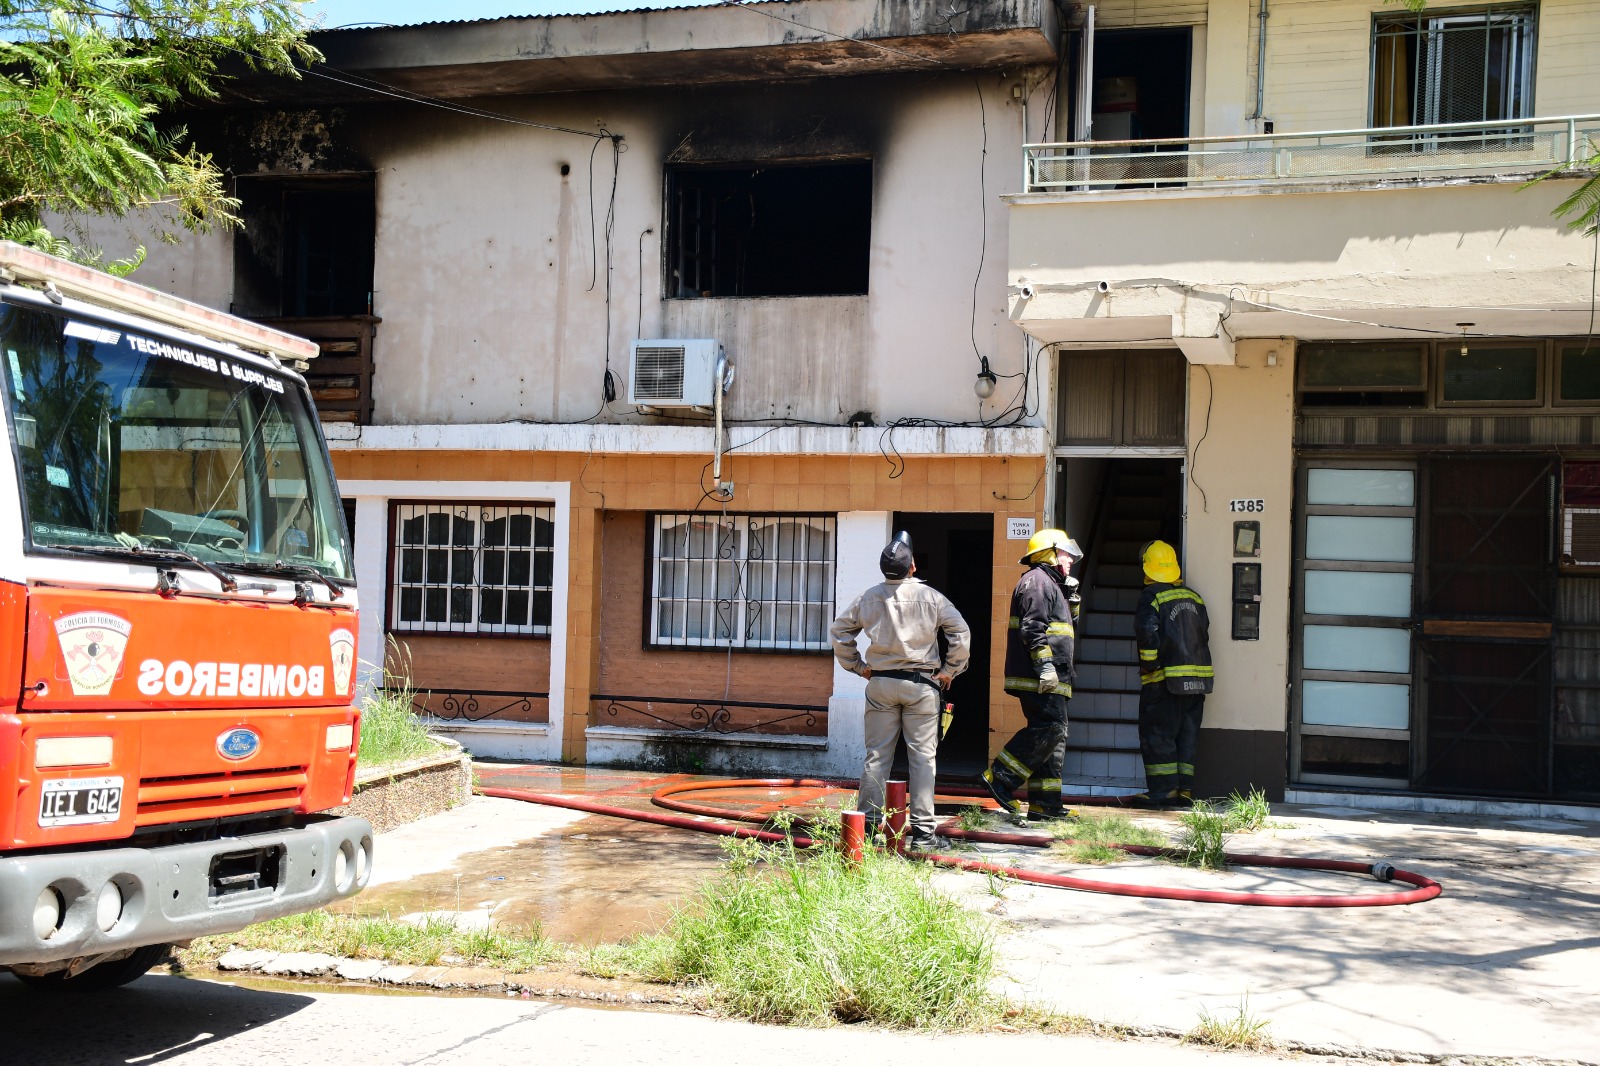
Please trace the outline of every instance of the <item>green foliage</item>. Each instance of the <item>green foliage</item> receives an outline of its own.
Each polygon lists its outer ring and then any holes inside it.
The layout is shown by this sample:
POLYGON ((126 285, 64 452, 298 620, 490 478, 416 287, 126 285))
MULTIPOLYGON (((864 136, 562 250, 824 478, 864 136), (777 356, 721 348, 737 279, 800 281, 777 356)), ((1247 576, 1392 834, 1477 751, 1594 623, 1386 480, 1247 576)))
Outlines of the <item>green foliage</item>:
POLYGON ((1127 814, 1086 810, 1072 818, 1051 824, 1051 832, 1058 842, 1051 849, 1077 863, 1101 865, 1123 861, 1130 856, 1115 845, 1165 846, 1168 841, 1157 831, 1136 823, 1127 814))
POLYGON ((664 932, 609 951, 593 966, 634 971, 654 980, 700 987, 721 1009, 761 1022, 815 1025, 862 1021, 896 1027, 958 1028, 993 1024, 1004 1016, 1005 1003, 988 990, 994 971, 993 932, 986 920, 932 889, 929 868, 872 850, 858 866, 847 863, 834 847, 802 853, 790 845, 765 846, 753 841, 726 841, 730 868, 675 917, 664 932))
POLYGON ((1179 815, 1184 830, 1177 845, 1186 853, 1183 862, 1187 865, 1208 869, 1222 869, 1226 864, 1226 842, 1232 833, 1256 831, 1266 825, 1270 814, 1270 807, 1263 792, 1253 789, 1247 798, 1234 792, 1225 806, 1220 809, 1207 801, 1196 801, 1190 810, 1179 815))
POLYGON ((390 637, 389 642, 389 661, 396 665, 394 670, 386 666, 384 672, 384 688, 368 696, 362 703, 358 764, 365 767, 387 765, 430 754, 440 749, 415 713, 417 693, 410 679, 410 650, 390 637))
POLYGON ((1202 1010, 1198 1024, 1184 1037, 1184 1042, 1210 1045, 1218 1048, 1263 1051, 1273 1047, 1275 1042, 1267 1031, 1269 1024, 1266 1020, 1256 1018, 1249 1012, 1247 995, 1234 1015, 1223 1016, 1212 1015, 1209 1011, 1202 1010))
MULTIPOLYGON (((101 267, 100 252, 48 231, 41 222, 48 211, 72 217, 148 212, 160 227, 162 240, 176 241, 179 228, 204 233, 217 225, 236 226, 238 201, 226 195, 222 172, 211 157, 188 143, 185 129, 163 121, 161 113, 184 100, 215 98, 224 61, 293 77, 298 65, 321 59, 305 41, 299 0, 0 0, 0 237, 101 267)), ((142 250, 135 258, 108 265, 114 273, 129 273, 143 258, 142 250)))
POLYGON ((313 911, 260 922, 239 932, 197 939, 187 951, 190 962, 212 961, 232 947, 288 952, 318 952, 348 958, 373 958, 406 965, 477 964, 513 970, 528 970, 561 959, 567 952, 536 928, 494 927, 487 929, 461 929, 450 919, 429 917, 418 923, 403 922, 385 915, 360 917, 313 911))

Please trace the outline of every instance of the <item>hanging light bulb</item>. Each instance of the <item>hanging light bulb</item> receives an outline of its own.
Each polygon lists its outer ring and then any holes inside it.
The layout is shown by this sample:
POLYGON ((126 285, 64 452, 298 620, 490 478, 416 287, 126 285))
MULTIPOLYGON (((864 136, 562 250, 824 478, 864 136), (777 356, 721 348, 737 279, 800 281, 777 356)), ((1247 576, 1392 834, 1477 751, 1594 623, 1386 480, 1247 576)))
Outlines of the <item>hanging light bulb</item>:
POLYGON ((994 394, 997 384, 997 377, 992 371, 986 357, 980 356, 981 366, 974 383, 974 391, 979 400, 987 400, 994 394))
POLYGON ((1458 328, 1462 330, 1462 334, 1459 354, 1462 358, 1469 356, 1469 348, 1467 331, 1476 324, 1472 322, 1461 322, 1456 324, 1458 328))

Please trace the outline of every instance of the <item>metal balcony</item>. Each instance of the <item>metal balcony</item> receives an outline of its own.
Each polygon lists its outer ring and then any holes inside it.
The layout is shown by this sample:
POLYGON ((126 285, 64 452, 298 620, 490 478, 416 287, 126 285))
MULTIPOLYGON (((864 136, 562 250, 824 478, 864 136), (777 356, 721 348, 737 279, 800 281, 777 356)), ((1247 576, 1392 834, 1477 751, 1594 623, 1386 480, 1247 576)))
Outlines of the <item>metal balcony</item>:
POLYGON ((1032 193, 1315 184, 1373 185, 1502 175, 1531 176, 1580 164, 1600 153, 1600 115, 1301 133, 1128 141, 1098 141, 1024 145, 1025 190, 1032 193))

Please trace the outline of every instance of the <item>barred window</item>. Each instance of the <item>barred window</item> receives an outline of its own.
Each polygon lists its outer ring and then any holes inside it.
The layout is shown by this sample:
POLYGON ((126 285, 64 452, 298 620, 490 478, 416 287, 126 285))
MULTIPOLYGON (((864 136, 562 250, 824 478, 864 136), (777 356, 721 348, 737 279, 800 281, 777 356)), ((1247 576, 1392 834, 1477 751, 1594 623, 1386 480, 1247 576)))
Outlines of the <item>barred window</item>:
POLYGON ((548 504, 500 505, 461 503, 394 504, 393 511, 391 630, 401 632, 548 634, 551 628, 554 563, 554 507, 548 504))
POLYGON ((1532 3, 1496 3, 1474 10, 1450 9, 1447 13, 1381 13, 1374 18, 1372 121, 1378 127, 1480 122, 1524 118, 1532 113, 1533 68, 1536 9, 1532 3))
POLYGON ((828 627, 833 616, 836 519, 832 516, 659 514, 653 517, 651 528, 651 567, 653 584, 649 614, 651 644, 671 646, 821 650, 828 648, 828 627))

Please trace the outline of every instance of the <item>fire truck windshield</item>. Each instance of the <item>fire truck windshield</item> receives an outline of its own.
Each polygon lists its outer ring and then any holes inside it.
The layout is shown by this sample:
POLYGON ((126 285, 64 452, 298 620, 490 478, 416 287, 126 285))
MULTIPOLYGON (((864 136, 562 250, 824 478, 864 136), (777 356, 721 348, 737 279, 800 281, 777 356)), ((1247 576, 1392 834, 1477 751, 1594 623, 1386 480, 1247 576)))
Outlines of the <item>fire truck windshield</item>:
POLYGON ((17 463, 30 550, 178 550, 213 566, 313 571, 325 579, 348 582, 351 572, 342 516, 308 400, 298 382, 251 359, 11 303, 0 304, 0 382, 17 463))

